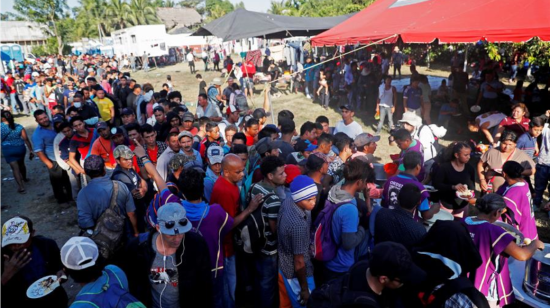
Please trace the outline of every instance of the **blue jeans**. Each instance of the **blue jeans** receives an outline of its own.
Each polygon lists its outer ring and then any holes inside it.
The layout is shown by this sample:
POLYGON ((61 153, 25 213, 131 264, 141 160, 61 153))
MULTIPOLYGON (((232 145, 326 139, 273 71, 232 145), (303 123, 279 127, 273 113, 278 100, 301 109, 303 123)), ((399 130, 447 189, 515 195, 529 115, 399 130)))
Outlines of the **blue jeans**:
POLYGON ((18 112, 18 100, 17 93, 10 93, 10 102, 12 110, 12 114, 17 114, 18 112))
POLYGON ((512 65, 511 68, 511 74, 509 79, 515 79, 517 75, 518 69, 517 65, 512 65))
POLYGON ((222 298, 223 308, 235 308, 235 291, 237 282, 236 277, 236 272, 235 255, 224 258, 223 286, 222 298))
POLYGON ((268 256, 261 254, 255 257, 256 279, 254 287, 254 292, 257 297, 255 307, 268 308, 275 307, 278 291, 278 268, 277 255, 268 256))
POLYGON ((550 180, 550 166, 541 164, 536 164, 535 183, 535 196, 533 200, 533 204, 540 207, 542 202, 544 190, 548 187, 550 194, 550 187, 547 185, 550 180))
POLYGON ((315 95, 313 87, 313 81, 306 81, 305 84, 305 92, 306 96, 309 96, 314 97, 315 95))

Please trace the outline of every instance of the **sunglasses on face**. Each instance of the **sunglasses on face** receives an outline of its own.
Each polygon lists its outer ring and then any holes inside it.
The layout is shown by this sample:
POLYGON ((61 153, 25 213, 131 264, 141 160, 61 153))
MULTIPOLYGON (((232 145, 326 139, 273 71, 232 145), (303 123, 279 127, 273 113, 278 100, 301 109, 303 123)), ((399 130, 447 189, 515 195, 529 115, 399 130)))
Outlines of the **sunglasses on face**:
MULTIPOLYGON (((170 229, 174 228, 176 224, 176 222, 176 221, 165 221, 164 224, 165 228, 170 229)), ((178 221, 177 222, 181 227, 186 227, 188 223, 188 219, 186 218, 184 218, 178 221)))

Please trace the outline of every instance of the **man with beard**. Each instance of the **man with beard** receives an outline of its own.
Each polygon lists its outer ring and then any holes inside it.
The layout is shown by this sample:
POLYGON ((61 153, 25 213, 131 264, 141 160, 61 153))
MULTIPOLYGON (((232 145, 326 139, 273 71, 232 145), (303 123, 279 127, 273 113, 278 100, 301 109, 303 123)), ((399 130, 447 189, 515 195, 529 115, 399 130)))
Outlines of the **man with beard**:
POLYGON ((53 142, 57 134, 53 128, 47 114, 44 110, 35 110, 34 115, 35 119, 38 124, 37 128, 33 134, 32 139, 34 146, 34 150, 36 154, 42 162, 48 169, 50 181, 55 198, 60 205, 66 205, 72 198, 71 187, 68 175, 57 163, 55 157, 53 142))
MULTIPOLYGON (((193 137, 191 133, 187 131, 183 131, 178 135, 178 139, 180 146, 181 150, 180 153, 181 153, 189 157, 195 156, 192 167, 196 167, 203 168, 203 161, 199 151, 193 149, 193 137)), ((187 167, 191 166, 191 164, 190 163, 187 167)))
MULTIPOLYGON (((113 155, 116 160, 117 165, 110 179, 119 181, 125 184, 132 195, 134 203, 136 207, 136 216, 141 218, 145 216, 146 209, 149 202, 146 197, 148 189, 148 184, 133 168, 134 153, 126 146, 122 145, 116 147, 113 155)), ((145 228, 145 221, 142 219, 138 219, 137 226, 139 232, 144 232, 145 228)))
POLYGON ((94 141, 94 129, 92 128, 88 129, 84 123, 83 119, 79 116, 75 116, 69 121, 75 132, 70 142, 69 157, 69 163, 73 169, 77 174, 85 174, 84 170, 81 165, 81 161, 82 161, 88 156, 90 148, 94 141), (79 161, 76 160, 80 157, 79 161))
POLYGON ((166 141, 168 147, 157 160, 157 164, 156 168, 158 172, 162 179, 166 181, 169 174, 169 163, 171 158, 176 154, 180 152, 179 133, 177 129, 172 129, 169 134, 166 141))

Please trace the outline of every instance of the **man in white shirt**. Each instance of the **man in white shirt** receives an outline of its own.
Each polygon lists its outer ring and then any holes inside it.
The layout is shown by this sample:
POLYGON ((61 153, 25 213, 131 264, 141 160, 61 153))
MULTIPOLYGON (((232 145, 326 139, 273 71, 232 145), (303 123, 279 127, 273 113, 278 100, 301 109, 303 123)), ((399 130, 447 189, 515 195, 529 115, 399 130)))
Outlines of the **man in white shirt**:
POLYGON ((355 139, 357 135, 363 133, 362 127, 358 123, 353 120, 354 112, 354 106, 350 104, 347 104, 340 107, 342 114, 342 120, 338 122, 334 130, 334 134, 339 133, 337 132, 342 132, 349 136, 350 138, 355 139))
POLYGON ((191 51, 189 51, 186 56, 186 59, 188 63, 190 70, 191 74, 195 74, 196 73, 194 61, 195 58, 193 52, 191 51))

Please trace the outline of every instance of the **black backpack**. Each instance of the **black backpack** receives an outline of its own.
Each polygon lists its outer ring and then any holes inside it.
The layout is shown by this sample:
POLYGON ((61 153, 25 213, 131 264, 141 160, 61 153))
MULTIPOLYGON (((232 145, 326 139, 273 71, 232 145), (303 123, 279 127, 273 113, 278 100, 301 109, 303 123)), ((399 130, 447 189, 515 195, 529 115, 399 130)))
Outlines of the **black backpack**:
MULTIPOLYGON (((243 252, 251 254, 260 252, 265 246, 267 242, 267 239, 265 235, 265 229, 269 227, 269 224, 267 223, 262 215, 264 207, 264 203, 272 196, 277 195, 274 193, 270 193, 265 195, 257 209, 253 212, 237 227, 237 231, 235 234, 235 239, 238 245, 242 246, 243 252)), ((252 200, 251 193, 256 184, 252 184, 246 198, 246 205, 250 204, 251 198, 252 200)))
POLYGON ((445 302, 454 295, 458 293, 462 293, 468 297, 478 308, 488 308, 489 305, 485 297, 474 285, 468 277, 461 276, 455 279, 447 281, 443 286, 431 293, 419 293, 419 297, 424 307, 433 308, 441 308, 445 307, 445 302))
POLYGON ((350 273, 355 267, 368 261, 360 261, 350 268, 350 269, 347 273, 340 277, 332 280, 313 290, 308 300, 307 307, 314 308, 352 307, 381 307, 377 300, 373 298, 372 293, 361 291, 350 290, 349 288, 351 276, 350 273))

